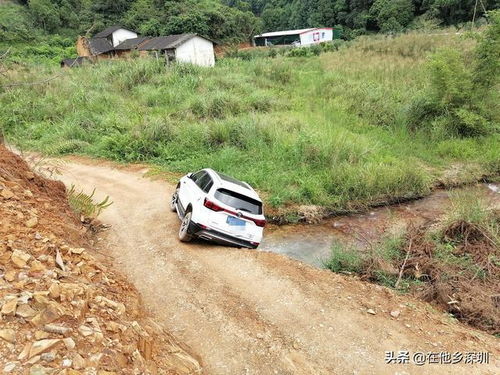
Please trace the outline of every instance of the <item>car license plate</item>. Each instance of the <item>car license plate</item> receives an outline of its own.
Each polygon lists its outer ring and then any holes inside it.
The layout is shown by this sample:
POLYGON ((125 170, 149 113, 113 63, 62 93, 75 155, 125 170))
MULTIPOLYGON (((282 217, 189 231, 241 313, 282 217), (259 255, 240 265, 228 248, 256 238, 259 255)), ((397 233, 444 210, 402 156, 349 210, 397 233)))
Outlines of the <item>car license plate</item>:
POLYGON ((232 226, 244 227, 246 223, 245 221, 235 217, 229 216, 228 216, 226 221, 227 223, 228 224, 232 226))

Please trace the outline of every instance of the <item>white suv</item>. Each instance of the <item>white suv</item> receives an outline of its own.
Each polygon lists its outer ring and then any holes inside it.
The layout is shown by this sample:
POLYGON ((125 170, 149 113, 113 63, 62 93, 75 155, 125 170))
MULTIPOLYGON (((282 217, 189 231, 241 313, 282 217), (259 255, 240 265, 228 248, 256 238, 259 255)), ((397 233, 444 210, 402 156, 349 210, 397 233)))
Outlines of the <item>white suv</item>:
POLYGON ((190 173, 180 179, 175 192, 172 197, 170 206, 172 211, 176 211, 182 221, 179 232, 179 239, 184 242, 190 241, 194 237, 240 247, 257 248, 261 242, 266 221, 263 212, 262 202, 256 192, 246 183, 210 169, 204 169, 194 173, 190 173))

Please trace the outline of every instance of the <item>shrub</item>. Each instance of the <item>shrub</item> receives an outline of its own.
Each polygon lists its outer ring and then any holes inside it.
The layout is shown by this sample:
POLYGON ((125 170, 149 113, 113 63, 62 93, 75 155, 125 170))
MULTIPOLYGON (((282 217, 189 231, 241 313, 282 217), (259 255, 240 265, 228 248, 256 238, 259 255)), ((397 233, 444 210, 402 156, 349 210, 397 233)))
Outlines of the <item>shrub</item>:
POLYGON ((315 53, 319 50, 314 50, 310 47, 299 47, 291 49, 287 52, 286 56, 291 57, 310 57, 316 55, 320 53, 315 53))
POLYGON ((478 36, 478 42, 471 61, 460 51, 449 49, 443 49, 433 55, 428 64, 430 81, 430 89, 425 92, 425 100, 419 95, 410 107, 408 115, 408 124, 413 127, 421 124, 428 127, 431 123, 435 129, 439 129, 439 133, 445 136, 455 136, 468 137, 481 136, 498 131, 498 123, 494 123, 500 118, 498 106, 492 105, 484 105, 485 102, 494 102, 498 100, 498 94, 494 87, 500 73, 500 11, 491 12, 491 24, 482 35, 478 36))
POLYGON ((229 95, 226 93, 220 93, 216 92, 208 96, 200 96, 196 98, 190 107, 192 113, 199 118, 214 119, 218 119, 237 114, 242 111, 242 101, 237 97, 229 95))
POLYGON ((141 137, 145 141, 151 143, 166 143, 174 139, 175 129, 173 125, 169 119, 160 119, 156 118, 150 120, 144 124, 140 126, 137 130, 141 137))

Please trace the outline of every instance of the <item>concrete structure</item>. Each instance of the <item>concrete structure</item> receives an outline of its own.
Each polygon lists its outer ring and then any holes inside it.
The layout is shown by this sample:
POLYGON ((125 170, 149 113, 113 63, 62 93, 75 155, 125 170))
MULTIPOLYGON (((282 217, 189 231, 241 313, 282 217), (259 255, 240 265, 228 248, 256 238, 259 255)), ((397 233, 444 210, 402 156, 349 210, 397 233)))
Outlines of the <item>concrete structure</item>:
POLYGON ((254 46, 265 46, 286 45, 305 46, 330 41, 340 38, 340 31, 332 28, 308 28, 306 29, 291 30, 283 31, 269 32, 254 36, 254 46))

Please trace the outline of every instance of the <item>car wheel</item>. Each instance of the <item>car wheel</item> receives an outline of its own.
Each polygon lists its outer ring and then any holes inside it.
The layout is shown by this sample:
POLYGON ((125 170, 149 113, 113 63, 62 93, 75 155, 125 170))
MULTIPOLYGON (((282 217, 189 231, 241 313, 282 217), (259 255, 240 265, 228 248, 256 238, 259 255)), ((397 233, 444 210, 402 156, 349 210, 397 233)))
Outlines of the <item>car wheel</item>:
POLYGON ((192 240, 192 236, 191 233, 189 233, 191 225, 191 219, 192 213, 189 211, 188 213, 187 211, 181 223, 181 225, 179 231, 179 237, 180 241, 184 242, 188 242, 192 240))
POLYGON ((176 207, 178 196, 178 188, 173 195, 172 195, 170 203, 170 208, 172 212, 174 212, 176 211, 176 207))

